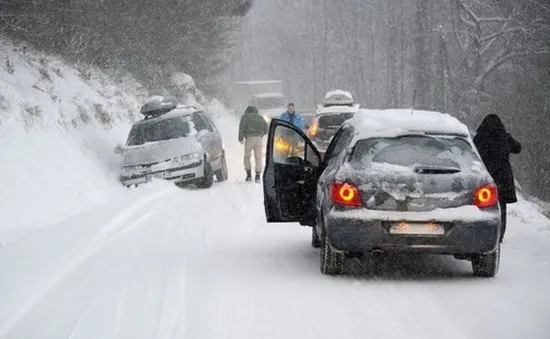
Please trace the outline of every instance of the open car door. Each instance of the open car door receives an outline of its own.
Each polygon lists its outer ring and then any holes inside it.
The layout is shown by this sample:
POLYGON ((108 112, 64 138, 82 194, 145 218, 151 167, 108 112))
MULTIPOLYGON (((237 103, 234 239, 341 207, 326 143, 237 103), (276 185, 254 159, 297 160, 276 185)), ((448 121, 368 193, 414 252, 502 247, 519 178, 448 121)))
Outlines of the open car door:
POLYGON ((272 119, 270 126, 266 154, 266 165, 263 175, 264 205, 267 222, 299 222, 303 225, 314 225, 316 217, 315 202, 317 183, 320 173, 321 155, 303 131, 288 122, 278 119, 272 119))

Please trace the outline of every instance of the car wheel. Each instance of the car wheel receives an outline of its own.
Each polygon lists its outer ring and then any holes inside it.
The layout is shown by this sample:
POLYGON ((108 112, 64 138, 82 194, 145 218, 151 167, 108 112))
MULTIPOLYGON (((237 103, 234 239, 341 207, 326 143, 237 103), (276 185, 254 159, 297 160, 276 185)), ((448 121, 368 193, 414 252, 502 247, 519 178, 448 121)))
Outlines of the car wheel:
POLYGON ((321 242, 319 239, 316 228, 315 226, 312 226, 312 231, 311 246, 314 248, 320 248, 321 246, 321 242))
POLYGON ((228 178, 228 172, 226 160, 225 155, 223 155, 222 162, 222 168, 215 173, 217 181, 222 182, 222 181, 226 181, 228 178))
POLYGON ((472 260, 472 268, 475 276, 484 277, 494 277, 498 273, 500 260, 500 244, 498 244, 496 250, 490 253, 484 254, 477 254, 473 255, 472 260))
POLYGON ((204 167, 204 177, 197 182, 196 185, 199 188, 210 188, 213 184, 214 179, 214 175, 211 164, 209 162, 205 162, 204 167))
POLYGON ((320 261, 320 267, 321 273, 328 275, 335 275, 340 274, 344 271, 345 257, 345 253, 341 252, 334 251, 330 245, 329 240, 324 235, 321 242, 320 261))

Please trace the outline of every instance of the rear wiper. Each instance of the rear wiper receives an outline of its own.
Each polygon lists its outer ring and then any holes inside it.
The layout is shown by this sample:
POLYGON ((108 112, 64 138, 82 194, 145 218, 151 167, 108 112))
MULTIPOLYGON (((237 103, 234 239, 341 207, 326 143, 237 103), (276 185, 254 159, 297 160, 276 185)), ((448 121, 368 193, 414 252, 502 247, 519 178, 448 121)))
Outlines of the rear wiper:
POLYGON ((414 172, 421 174, 446 174, 457 173, 461 171, 461 169, 456 167, 434 166, 423 165, 419 165, 414 168, 414 172))

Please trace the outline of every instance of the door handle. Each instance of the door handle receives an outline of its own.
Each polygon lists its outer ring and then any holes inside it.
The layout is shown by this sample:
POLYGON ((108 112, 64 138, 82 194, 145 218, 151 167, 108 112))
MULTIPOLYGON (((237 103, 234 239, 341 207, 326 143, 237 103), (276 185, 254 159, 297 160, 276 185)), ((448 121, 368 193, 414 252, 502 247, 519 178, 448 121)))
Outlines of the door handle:
POLYGON ((304 167, 304 171, 309 174, 313 173, 313 168, 309 167, 304 167))

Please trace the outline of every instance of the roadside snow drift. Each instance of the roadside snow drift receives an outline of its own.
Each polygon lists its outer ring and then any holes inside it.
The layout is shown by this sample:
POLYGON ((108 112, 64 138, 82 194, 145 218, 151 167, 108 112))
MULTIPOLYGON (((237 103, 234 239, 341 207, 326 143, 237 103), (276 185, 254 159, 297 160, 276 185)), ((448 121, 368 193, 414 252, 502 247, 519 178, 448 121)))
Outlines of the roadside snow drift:
POLYGON ((107 201, 119 190, 114 173, 117 161, 112 151, 113 145, 123 140, 121 131, 125 131, 138 112, 139 102, 136 96, 139 92, 137 84, 129 78, 117 84, 98 71, 70 67, 53 58, 20 51, 12 45, 3 41, 0 53, 0 63, 7 66, 0 70, 0 184, 0 244, 13 240, 32 229, 39 228, 55 223, 107 201))

